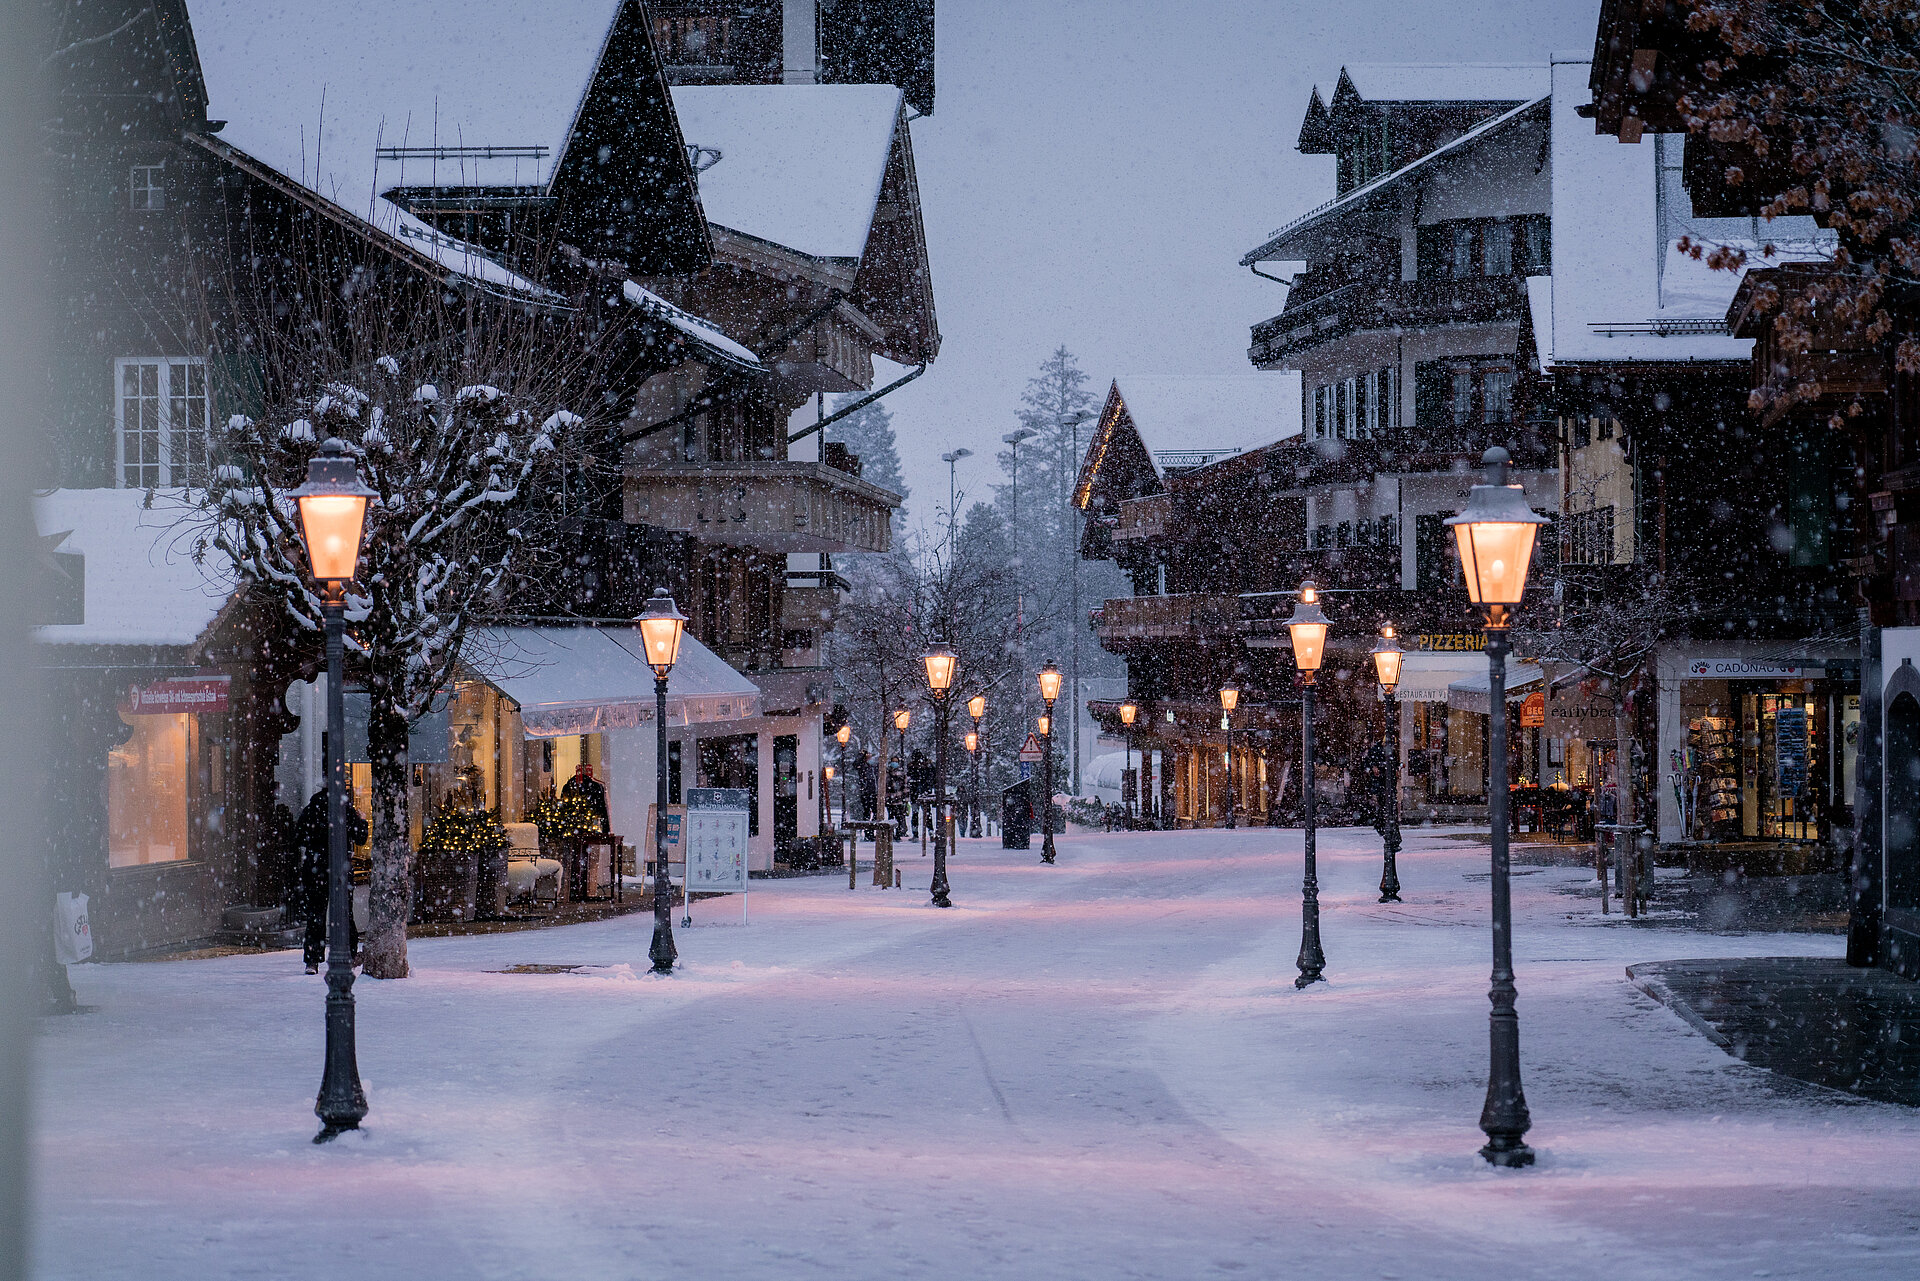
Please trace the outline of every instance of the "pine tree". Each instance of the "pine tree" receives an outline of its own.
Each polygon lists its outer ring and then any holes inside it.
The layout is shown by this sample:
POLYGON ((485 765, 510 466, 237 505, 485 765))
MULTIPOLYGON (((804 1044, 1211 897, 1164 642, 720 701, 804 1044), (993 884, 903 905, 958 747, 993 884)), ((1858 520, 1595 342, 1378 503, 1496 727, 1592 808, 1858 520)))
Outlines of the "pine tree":
MULTIPOLYGON (((844 444, 860 460, 861 478, 900 495, 903 500, 909 495, 897 450, 891 411, 881 402, 875 402, 825 428, 829 442, 844 444)), ((850 393, 837 399, 836 409, 852 402, 857 395, 850 393)), ((904 518, 904 506, 895 520, 904 518)))

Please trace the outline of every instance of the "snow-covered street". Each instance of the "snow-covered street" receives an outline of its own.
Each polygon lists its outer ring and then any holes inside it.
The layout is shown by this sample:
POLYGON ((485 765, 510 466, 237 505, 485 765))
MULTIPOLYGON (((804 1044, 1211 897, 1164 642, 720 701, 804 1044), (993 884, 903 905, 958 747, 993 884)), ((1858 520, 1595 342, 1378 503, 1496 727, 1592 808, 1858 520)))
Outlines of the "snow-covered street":
POLYGON ((1690 956, 1837 953, 1840 938, 1805 935, 1718 936, 1599 917, 1596 900, 1563 893, 1586 872, 1518 867, 1515 895, 1523 1054, 1539 1167, 1495 1173, 1475 1156, 1486 1059, 1485 847, 1431 829, 1411 833, 1401 864, 1405 905, 1377 906, 1378 844, 1370 830, 1322 834, 1327 984, 1295 992, 1300 833, 1253 830, 1062 837, 1060 866, 967 840, 953 866, 955 911, 925 907, 930 861, 910 853, 905 891, 847 890, 844 877, 754 883, 751 925, 682 931, 682 971, 666 981, 644 976, 650 917, 506 935, 415 941, 412 980, 358 983, 360 1061, 372 1109, 363 1132, 315 1148, 311 1107, 321 1061, 322 981, 302 974, 297 953, 81 968, 75 982, 94 1012, 42 1024, 38 1269, 48 1279, 303 1277, 1481 1277, 1496 1263, 1523 1277, 1912 1276, 1920 1266, 1920 1115, 1792 1083, 1733 1060, 1626 982, 1625 963, 1690 956), (596 967, 559 975, 497 972, 539 964, 596 967))

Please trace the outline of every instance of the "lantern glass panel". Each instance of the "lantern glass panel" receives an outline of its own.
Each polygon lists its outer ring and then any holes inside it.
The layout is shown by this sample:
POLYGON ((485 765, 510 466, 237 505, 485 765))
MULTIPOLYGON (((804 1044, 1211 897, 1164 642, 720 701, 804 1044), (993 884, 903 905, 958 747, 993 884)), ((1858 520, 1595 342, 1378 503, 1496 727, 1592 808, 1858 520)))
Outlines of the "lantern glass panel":
POLYGON ((985 696, 977 695, 968 700, 967 707, 970 717, 977 721, 983 717, 986 704, 985 696))
POLYGON ((367 499, 356 495, 325 494, 302 496, 297 500, 303 533, 314 578, 318 581, 346 581, 354 578, 359 557, 367 499))
POLYGON ((1039 673, 1038 680, 1041 693, 1044 700, 1050 703, 1058 700, 1063 675, 1057 668, 1050 664, 1039 673))
POLYGON ((1219 694, 1221 704, 1224 711, 1231 714, 1236 708, 1239 696, 1239 692, 1237 688, 1229 686, 1220 689, 1219 694))
POLYGON ((1463 522, 1454 526, 1463 570, 1470 598, 1477 605, 1518 606, 1523 594, 1538 526, 1532 523, 1490 521, 1486 522, 1463 522))
POLYGON ((942 645, 927 653, 923 658, 929 687, 934 691, 943 693, 950 688, 953 680, 957 659, 953 653, 942 645))
POLYGON ((1325 640, 1329 625, 1323 622, 1288 623, 1297 666, 1300 670, 1308 672, 1318 671, 1322 664, 1325 640))
POLYGON ((1125 703, 1118 709, 1123 725, 1130 726, 1135 723, 1138 711, 1137 706, 1131 703, 1125 703))

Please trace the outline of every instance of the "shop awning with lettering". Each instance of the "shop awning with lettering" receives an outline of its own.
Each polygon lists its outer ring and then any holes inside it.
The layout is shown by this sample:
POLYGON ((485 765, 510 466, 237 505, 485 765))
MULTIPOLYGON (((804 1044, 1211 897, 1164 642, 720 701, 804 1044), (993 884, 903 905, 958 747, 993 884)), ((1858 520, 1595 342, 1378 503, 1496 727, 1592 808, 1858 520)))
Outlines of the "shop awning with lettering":
MULTIPOLYGON (((626 629, 607 627, 480 628, 472 635, 468 668, 519 705, 524 732, 528 737, 553 737, 638 727, 654 718, 654 676, 641 656, 639 637, 626 629)), ((667 705, 669 723, 684 724, 739 720, 759 715, 759 688, 695 638, 684 635, 678 660, 669 677, 667 705)))
MULTIPOLYGON (((1482 657, 1481 669, 1477 674, 1453 681, 1447 686, 1447 701, 1450 709, 1491 715, 1490 674, 1482 657)), ((1505 685, 1505 695, 1508 702, 1522 701, 1545 677, 1540 666, 1521 663, 1508 666, 1505 685)))

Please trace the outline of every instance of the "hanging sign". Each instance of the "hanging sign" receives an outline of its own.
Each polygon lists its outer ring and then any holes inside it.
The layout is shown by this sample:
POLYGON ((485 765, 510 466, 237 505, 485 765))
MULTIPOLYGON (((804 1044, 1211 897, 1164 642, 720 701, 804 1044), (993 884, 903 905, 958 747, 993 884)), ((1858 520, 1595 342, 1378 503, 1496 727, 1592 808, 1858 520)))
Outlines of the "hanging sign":
POLYGON ((1044 752, 1036 733, 1030 731, 1019 753, 1020 762, 1036 763, 1044 760, 1044 752))
POLYGON ((172 678, 131 687, 124 710, 132 714, 163 714, 225 712, 228 708, 231 677, 226 676, 203 678, 172 678))
POLYGON ((1521 706, 1520 722, 1521 728, 1543 728, 1546 722, 1546 699, 1544 690, 1536 690, 1526 696, 1521 706))

